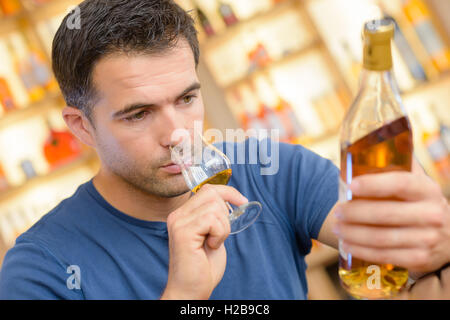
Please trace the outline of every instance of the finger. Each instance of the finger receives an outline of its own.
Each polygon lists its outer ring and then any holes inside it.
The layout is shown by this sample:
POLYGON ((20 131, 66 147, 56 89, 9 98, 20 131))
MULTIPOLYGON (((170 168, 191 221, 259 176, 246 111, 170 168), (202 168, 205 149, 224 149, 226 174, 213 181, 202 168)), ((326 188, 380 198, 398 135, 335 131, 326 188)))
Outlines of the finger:
POLYGON ((199 207, 192 216, 190 224, 198 235, 206 238, 206 244, 213 249, 218 249, 225 241, 229 234, 229 226, 227 226, 226 216, 222 211, 227 211, 226 207, 221 206, 217 201, 213 203, 206 203, 199 207))
POLYGON ((229 216, 229 210, 224 201, 220 199, 213 201, 209 206, 209 210, 215 215, 222 225, 226 234, 227 234, 227 237, 231 231, 229 216))
POLYGON ((370 226, 364 225, 358 225, 342 223, 338 223, 334 229, 335 234, 346 243, 357 245, 364 247, 379 248, 383 248, 387 249, 392 248, 430 248, 436 245, 439 240, 438 234, 433 228, 411 228, 403 227, 399 228, 370 226))
POLYGON ((224 225, 226 228, 226 223, 228 219, 229 215, 229 211, 227 206, 224 200, 223 200, 218 196, 214 197, 209 197, 197 203, 198 206, 189 212, 184 212, 183 217, 186 221, 186 223, 190 223, 195 220, 200 219, 202 215, 211 213, 217 215, 217 217, 224 225))
POLYGON ((212 222, 209 226, 209 230, 207 235, 206 242, 207 246, 211 248, 212 249, 219 249, 220 247, 225 241, 229 234, 228 230, 227 229, 221 221, 216 217, 215 216, 215 220, 211 220, 212 222))
POLYGON ((214 185, 208 184, 201 188, 199 192, 206 194, 206 197, 213 196, 213 197, 218 195, 222 200, 229 202, 237 206, 240 206, 248 202, 248 199, 244 196, 236 189, 234 187, 223 185, 214 185))
POLYGON ((192 211, 186 212, 178 212, 169 216, 168 221, 169 233, 172 238, 176 239, 185 244, 190 242, 190 240, 194 240, 194 245, 197 248, 201 248, 204 244, 206 236, 212 235, 214 239, 210 240, 213 247, 215 247, 226 239, 229 233, 229 224, 226 220, 228 211, 222 199, 214 200, 202 204, 197 208, 192 211))
POLYGON ((338 204, 335 210, 338 220, 346 223, 385 226, 441 226, 443 222, 443 210, 440 202, 426 201, 416 202, 372 200, 353 200, 348 202, 338 204))
POLYGON ((410 248, 399 248, 391 249, 367 247, 361 246, 354 244, 343 242, 343 250, 351 254, 354 258, 358 258, 365 261, 369 261, 375 264, 391 264, 407 268, 413 271, 429 271, 429 264, 428 266, 429 258, 428 251, 424 249, 410 248))
POLYGON ((181 215, 188 214, 204 204, 204 203, 212 201, 219 198, 225 201, 229 201, 233 203, 238 203, 241 205, 248 202, 248 200, 234 188, 229 186, 221 185, 216 185, 206 184, 183 205, 182 210, 178 210, 178 214, 181 215))
POLYGON ((418 174, 414 174, 410 172, 402 171, 394 171, 390 172, 364 175, 354 178, 350 186, 353 196, 368 198, 397 198, 407 200, 419 200, 435 195, 436 191, 436 185, 428 178, 418 174))
POLYGON ((228 236, 231 231, 230 218, 230 213, 228 208, 224 201, 220 201, 217 205, 219 209, 214 211, 214 212, 224 227, 227 234, 228 236))

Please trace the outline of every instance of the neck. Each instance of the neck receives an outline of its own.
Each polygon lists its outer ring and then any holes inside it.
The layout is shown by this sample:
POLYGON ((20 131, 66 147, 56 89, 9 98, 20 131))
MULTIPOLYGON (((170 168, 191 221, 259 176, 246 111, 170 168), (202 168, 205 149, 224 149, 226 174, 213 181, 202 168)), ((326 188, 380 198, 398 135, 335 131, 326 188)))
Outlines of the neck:
POLYGON ((99 173, 93 178, 93 183, 95 187, 100 194, 107 202, 120 211, 128 215, 141 220, 166 222, 169 214, 178 208, 190 198, 191 194, 190 192, 171 198, 164 198, 150 194, 132 185, 118 176, 100 169, 99 173))

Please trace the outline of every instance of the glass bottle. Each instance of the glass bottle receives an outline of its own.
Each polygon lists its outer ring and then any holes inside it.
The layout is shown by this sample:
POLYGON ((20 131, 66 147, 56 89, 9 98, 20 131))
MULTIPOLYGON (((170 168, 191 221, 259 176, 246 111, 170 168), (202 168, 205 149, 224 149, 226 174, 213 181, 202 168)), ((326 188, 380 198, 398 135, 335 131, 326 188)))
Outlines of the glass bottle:
POLYGON ((10 90, 7 82, 5 78, 0 77, 0 108, 4 108, 3 112, 8 112, 13 110, 17 108, 17 106, 10 90))
POLYGON ((229 27, 235 24, 239 21, 231 5, 224 1, 220 0, 218 1, 219 9, 219 13, 227 27, 229 27))
POLYGON ((215 35, 216 33, 210 21, 207 16, 200 7, 196 4, 196 8, 198 16, 198 18, 203 29, 208 37, 211 37, 215 35))
MULTIPOLYGON (((347 186, 351 184, 353 178, 360 175, 386 172, 391 171, 411 171, 412 166, 413 148, 411 125, 401 101, 397 85, 392 70, 391 41, 394 35, 394 23, 388 19, 368 21, 364 26, 364 32, 363 69, 361 75, 359 91, 344 119, 341 131, 341 166, 340 201, 350 201, 359 199, 353 196, 347 186)), ((341 284, 352 296, 362 299, 384 299, 393 297, 406 285, 408 278, 408 273, 407 269, 389 264, 382 265, 354 258, 351 253, 343 251, 341 239, 339 245, 340 256, 339 261, 339 273, 341 284)))

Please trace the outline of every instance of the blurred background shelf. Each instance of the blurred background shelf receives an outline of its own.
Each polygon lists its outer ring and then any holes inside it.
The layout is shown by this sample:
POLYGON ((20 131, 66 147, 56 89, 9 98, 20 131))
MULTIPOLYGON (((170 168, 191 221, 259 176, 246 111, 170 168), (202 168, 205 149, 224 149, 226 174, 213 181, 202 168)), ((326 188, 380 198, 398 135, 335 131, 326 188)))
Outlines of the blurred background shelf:
POLYGON ((72 172, 79 168, 83 167, 87 165, 91 165, 98 160, 97 155, 93 150, 89 150, 84 152, 78 156, 72 159, 68 162, 54 169, 43 175, 36 176, 26 181, 22 184, 17 186, 12 187, 0 193, 0 202, 3 202, 20 195, 25 193, 31 189, 38 188, 42 185, 47 183, 51 181, 62 177, 68 173, 72 172))
MULTIPOLYGON (((394 19, 398 27, 393 47, 394 71, 413 127, 415 155, 430 176, 439 182, 450 199, 450 32, 449 1, 429 0, 175 0, 185 9, 190 11, 197 24, 201 49, 201 57, 198 72, 202 85, 207 128, 217 128, 225 135, 225 129, 278 129, 283 142, 300 144, 329 159, 339 166, 339 130, 340 124, 356 93, 362 58, 361 29, 365 21, 387 15, 394 19)), ((69 149, 73 141, 61 116, 61 110, 65 104, 51 71, 51 48, 54 35, 64 17, 80 0, 0 0, 0 264, 6 249, 12 245, 16 237, 44 214, 75 191, 77 186, 93 177, 100 164, 94 153, 85 147, 67 153, 79 153, 78 158, 52 171, 58 140, 69 149)), ((330 299, 345 298, 335 280, 337 253, 319 246, 308 256, 310 293, 313 299, 330 299)))
POLYGON ((30 118, 48 113, 50 108, 59 108, 63 105, 64 101, 60 93, 58 92, 54 92, 46 95, 46 97, 40 101, 32 103, 29 106, 9 112, 0 117, 0 129, 7 127, 24 120, 30 118))
MULTIPOLYGON (((418 85, 411 89, 407 91, 402 93, 402 98, 406 99, 411 96, 425 94, 431 89, 438 87, 443 87, 450 88, 450 72, 446 72, 436 79, 423 83, 418 84, 418 85)), ((450 112, 450 105, 448 111, 450 112)))

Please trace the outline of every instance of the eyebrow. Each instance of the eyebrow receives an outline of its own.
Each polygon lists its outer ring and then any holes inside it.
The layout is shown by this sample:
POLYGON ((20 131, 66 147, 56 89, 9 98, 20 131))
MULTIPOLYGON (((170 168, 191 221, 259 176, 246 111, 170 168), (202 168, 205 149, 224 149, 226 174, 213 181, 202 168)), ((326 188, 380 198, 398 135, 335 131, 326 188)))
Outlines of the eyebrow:
MULTIPOLYGON (((141 103, 134 103, 129 105, 128 105, 121 110, 114 113, 112 117, 115 119, 139 109, 155 107, 156 105, 157 104, 141 103)), ((182 98, 187 94, 194 90, 198 90, 202 87, 201 86, 199 82, 195 82, 180 93, 175 100, 178 100, 182 98)))

